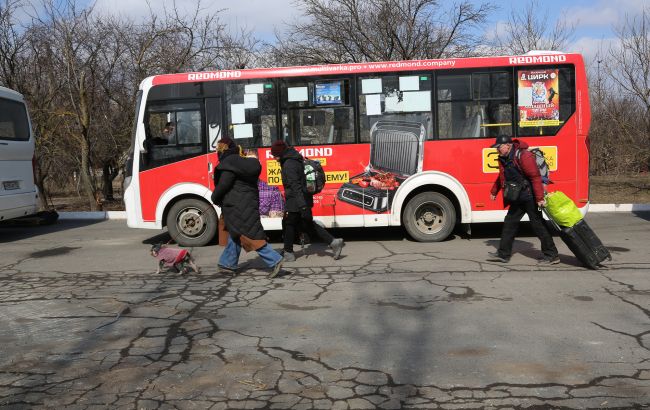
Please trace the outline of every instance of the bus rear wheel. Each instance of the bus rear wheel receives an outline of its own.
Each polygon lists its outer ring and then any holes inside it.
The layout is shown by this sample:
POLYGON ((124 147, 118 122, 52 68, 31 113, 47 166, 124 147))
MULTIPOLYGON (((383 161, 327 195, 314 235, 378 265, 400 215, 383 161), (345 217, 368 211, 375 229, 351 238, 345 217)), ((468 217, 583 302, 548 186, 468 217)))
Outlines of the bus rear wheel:
POLYGON ((420 242, 436 242, 444 240, 449 237, 455 227, 456 219, 456 211, 453 204, 445 195, 435 192, 422 192, 411 198, 404 209, 403 218, 403 222, 406 230, 413 239, 420 242))
POLYGON ((203 246, 209 243, 214 237, 217 231, 217 215, 214 207, 205 201, 191 198, 187 199, 183 199, 175 203, 170 209, 167 216, 167 225, 169 233, 173 240, 179 245, 188 247, 197 246, 203 246))

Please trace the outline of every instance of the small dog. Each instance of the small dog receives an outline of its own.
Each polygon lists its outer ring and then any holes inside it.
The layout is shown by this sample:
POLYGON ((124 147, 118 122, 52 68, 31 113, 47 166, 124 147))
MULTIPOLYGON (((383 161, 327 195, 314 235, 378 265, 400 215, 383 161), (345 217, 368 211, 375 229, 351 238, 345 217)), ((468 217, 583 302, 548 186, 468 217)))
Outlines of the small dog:
POLYGON ((151 249, 151 255, 158 260, 156 274, 160 274, 163 268, 168 268, 174 270, 182 275, 189 273, 190 269, 199 274, 200 271, 189 251, 183 249, 170 247, 160 244, 154 244, 151 249))

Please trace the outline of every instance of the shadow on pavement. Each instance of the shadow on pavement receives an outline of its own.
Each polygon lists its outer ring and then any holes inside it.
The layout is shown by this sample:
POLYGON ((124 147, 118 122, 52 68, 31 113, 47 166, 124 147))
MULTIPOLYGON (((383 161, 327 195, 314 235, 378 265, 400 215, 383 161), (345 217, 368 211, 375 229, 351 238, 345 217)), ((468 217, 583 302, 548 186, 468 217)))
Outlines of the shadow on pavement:
MULTIPOLYGON (((326 230, 335 237, 342 237, 346 242, 369 241, 367 240, 380 241, 414 241, 406 232, 403 227, 358 227, 354 228, 329 228, 326 230)), ((471 234, 468 236, 463 227, 459 226, 455 230, 446 241, 459 240, 476 240, 496 238, 497 246, 503 223, 481 223, 471 225, 471 234)), ((166 230, 158 234, 143 240, 141 243, 151 245, 158 243, 165 243, 175 244, 166 230)), ((518 230, 517 237, 536 237, 528 222, 521 222, 518 230)), ((272 244, 280 244, 283 242, 282 231, 267 231, 268 242, 272 244)), ((217 245, 217 239, 215 237, 207 246, 217 245)), ((558 236, 557 232, 550 228, 553 236, 558 236)))
POLYGON ((27 221, 24 222, 10 221, 0 224, 0 243, 8 243, 29 238, 78 228, 93 225, 104 221, 102 220, 69 220, 60 220, 51 225, 35 225, 34 223, 27 221))
POLYGON ((633 211, 632 214, 639 218, 643 219, 647 221, 650 221, 650 211, 633 211))

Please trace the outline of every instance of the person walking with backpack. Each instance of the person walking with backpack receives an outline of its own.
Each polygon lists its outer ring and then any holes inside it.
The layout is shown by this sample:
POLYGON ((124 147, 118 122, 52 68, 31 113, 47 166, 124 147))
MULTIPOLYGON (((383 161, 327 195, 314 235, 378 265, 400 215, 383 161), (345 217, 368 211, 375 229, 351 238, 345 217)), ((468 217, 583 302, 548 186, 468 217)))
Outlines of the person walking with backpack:
POLYGON ((228 235, 228 241, 220 257, 218 265, 221 272, 232 274, 236 272, 242 247, 248 252, 255 250, 272 271, 269 277, 274 278, 280 273, 283 261, 282 256, 267 243, 259 212, 259 203, 258 180, 261 173, 261 165, 258 159, 244 157, 242 149, 229 138, 225 137, 218 140, 217 149, 219 163, 214 172, 214 180, 215 188, 211 196, 212 202, 220 207, 228 235))
POLYGON ((284 251, 283 259, 287 262, 295 261, 295 256, 293 250, 293 245, 296 234, 301 231, 306 232, 312 240, 318 238, 329 245, 333 251, 333 259, 339 259, 344 245, 343 239, 334 237, 322 227, 314 222, 312 213, 313 201, 313 196, 307 189, 307 183, 305 174, 304 157, 292 147, 288 147, 285 141, 279 140, 274 142, 271 148, 271 154, 280 164, 282 181, 285 192, 285 215, 283 221, 284 251))
POLYGON ((520 221, 524 215, 528 215, 535 234, 540 239, 543 256, 539 260, 539 264, 557 264, 560 260, 552 237, 544 222, 540 208, 545 206, 544 189, 541 176, 533 153, 528 150, 528 144, 506 135, 499 135, 492 147, 498 150, 499 174, 491 190, 490 199, 495 200, 499 191, 503 191, 504 206, 510 206, 505 219, 497 252, 489 252, 488 261, 507 263, 511 258, 513 242, 517 232, 520 221))

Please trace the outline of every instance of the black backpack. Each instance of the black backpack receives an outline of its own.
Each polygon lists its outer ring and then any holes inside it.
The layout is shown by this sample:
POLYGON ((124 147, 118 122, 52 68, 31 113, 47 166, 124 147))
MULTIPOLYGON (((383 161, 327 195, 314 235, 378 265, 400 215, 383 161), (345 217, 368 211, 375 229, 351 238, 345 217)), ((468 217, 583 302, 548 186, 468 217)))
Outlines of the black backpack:
POLYGON ((306 184, 307 192, 311 194, 316 194, 320 193, 323 189, 325 184, 326 178, 325 173, 319 161, 310 159, 305 157, 304 160, 304 171, 306 179, 306 184))

